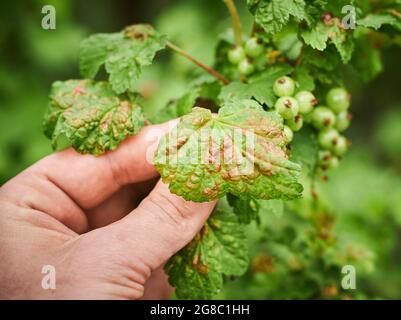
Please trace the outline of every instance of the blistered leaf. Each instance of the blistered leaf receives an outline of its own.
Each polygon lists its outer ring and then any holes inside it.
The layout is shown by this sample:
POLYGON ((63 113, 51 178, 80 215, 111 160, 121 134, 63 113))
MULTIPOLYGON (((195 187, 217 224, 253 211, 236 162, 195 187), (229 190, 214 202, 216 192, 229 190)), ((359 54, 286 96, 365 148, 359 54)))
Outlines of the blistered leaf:
POLYGON ((113 91, 107 82, 95 82, 91 80, 69 80, 64 82, 58 81, 53 84, 50 96, 51 100, 44 118, 44 128, 46 136, 52 140, 53 147, 56 148, 58 140, 62 137, 66 137, 69 142, 78 152, 98 155, 103 153, 108 150, 113 150, 128 136, 137 133, 143 125, 143 118, 140 107, 135 102, 132 96, 124 95, 117 96, 113 91))
POLYGON ((288 160, 286 152, 286 143, 283 132, 283 120, 277 113, 264 111, 261 105, 252 100, 234 100, 225 102, 219 110, 218 115, 212 114, 210 110, 196 107, 191 114, 183 117, 177 127, 161 140, 154 159, 154 163, 164 182, 169 183, 172 192, 189 200, 201 202, 220 198, 226 194, 231 193, 239 197, 246 195, 254 198, 269 199, 279 198, 286 199, 292 199, 300 197, 303 187, 296 181, 301 166, 288 160))
POLYGON ((135 90, 135 83, 139 76, 143 67, 151 64, 156 53, 165 47, 166 43, 166 37, 156 32, 150 25, 132 25, 121 32, 108 34, 95 34, 86 39, 81 43, 80 54, 80 67, 81 73, 84 77, 93 79, 98 72, 100 67, 104 65, 107 72, 110 76, 109 80, 114 91, 118 93, 122 93, 128 90, 132 92, 135 90))
POLYGON ((176 289, 176 294, 178 298, 185 299, 210 299, 223 287, 223 275, 241 275, 247 270, 248 260, 247 244, 243 230, 236 216, 232 212, 219 209, 215 209, 201 230, 190 243, 170 259, 166 265, 165 270, 169 277, 169 281, 176 289))

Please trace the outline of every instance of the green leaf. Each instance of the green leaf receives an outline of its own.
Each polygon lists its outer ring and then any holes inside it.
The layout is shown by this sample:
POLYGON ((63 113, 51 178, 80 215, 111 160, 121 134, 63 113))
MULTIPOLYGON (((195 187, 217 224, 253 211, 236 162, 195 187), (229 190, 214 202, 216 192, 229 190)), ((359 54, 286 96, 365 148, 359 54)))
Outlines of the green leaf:
POLYGON ((297 91, 314 91, 315 89, 315 81, 313 77, 310 73, 310 69, 306 67, 302 66, 301 66, 297 68, 296 68, 293 76, 297 83, 297 91))
POLYGON ((291 160, 296 162, 302 164, 303 170, 307 170, 307 173, 310 174, 314 171, 316 164, 317 160, 317 156, 319 149, 317 141, 316 136, 310 126, 306 126, 294 136, 294 140, 292 143, 292 149, 291 160))
POLYGON ((152 120, 157 123, 161 123, 172 119, 180 117, 187 114, 191 112, 192 108, 195 106, 197 98, 199 97, 199 93, 200 89, 195 89, 185 94, 181 97, 168 103, 168 105, 159 112, 152 120))
POLYGON ((377 14, 370 14, 363 18, 357 20, 357 24, 364 27, 371 28, 375 30, 379 30, 382 26, 387 25, 389 25, 399 31, 401 31, 401 19, 387 13, 381 13, 377 14))
POLYGON ((298 38, 298 27, 296 26, 285 27, 281 32, 277 34, 273 37, 273 41, 279 51, 290 60, 296 60, 300 56, 302 49, 303 44, 298 38))
POLYGON ((283 28, 289 22, 291 17, 294 17, 296 21, 300 21, 306 19, 305 6, 305 2, 302 0, 260 0, 257 4, 253 3, 249 3, 251 10, 254 14, 256 23, 262 27, 266 32, 270 34, 274 34, 280 32, 283 28))
POLYGON ((239 196, 246 194, 252 198, 271 199, 277 198, 288 199, 301 197, 302 187, 297 181, 300 166, 288 160, 286 152, 286 143, 284 138, 282 118, 276 112, 266 112, 256 101, 250 100, 226 101, 219 110, 218 115, 213 115, 210 110, 196 107, 191 114, 183 117, 177 127, 161 140, 154 159, 154 163, 164 182, 169 183, 172 192, 183 197, 187 200, 202 202, 220 198, 229 193, 239 196))
POLYGON ((169 277, 169 283, 176 288, 176 294, 179 299, 210 299, 223 287, 223 275, 241 275, 246 271, 248 264, 247 242, 245 240, 245 235, 241 225, 236 216, 232 212, 215 209, 201 230, 190 243, 170 259, 165 266, 165 270, 169 277))
POLYGON ((274 82, 280 77, 291 73, 293 69, 288 65, 279 65, 268 68, 270 69, 254 77, 251 77, 248 84, 240 82, 233 82, 223 87, 219 96, 220 100, 239 99, 249 99, 254 98, 260 103, 272 107, 277 99, 273 91, 274 82))
POLYGON ((254 220, 259 221, 259 204, 257 200, 248 197, 240 198, 230 194, 227 195, 227 200, 229 204, 233 209, 234 213, 238 216, 240 223, 244 224, 248 224, 254 220))
POLYGON ((329 39, 328 27, 323 23, 318 23, 315 28, 310 29, 303 32, 302 31, 302 36, 306 44, 310 46, 314 49, 320 50, 321 51, 325 50, 327 46, 327 42, 329 39))
POLYGON ((96 75, 101 66, 106 63, 108 57, 118 50, 119 44, 125 42, 125 38, 124 33, 120 32, 118 33, 113 33, 107 34, 103 33, 99 34, 95 34, 82 41, 80 47, 80 71, 81 75, 85 78, 93 79, 96 75))
POLYGON ((57 143, 59 138, 66 137, 70 144, 80 153, 89 153, 97 155, 116 148, 126 137, 137 133, 143 125, 144 120, 140 108, 135 102, 132 96, 126 95, 117 96, 107 82, 97 82, 90 80, 70 80, 63 82, 58 81, 53 84, 50 96, 51 100, 45 115, 44 122, 44 130, 47 137, 52 140, 53 148, 57 148, 57 143))
POLYGON ((329 42, 335 45, 344 63, 348 63, 352 56, 354 48, 354 44, 353 40, 349 37, 346 30, 342 29, 335 23, 326 24, 320 21, 314 28, 303 31, 301 34, 306 44, 317 50, 322 51, 326 50, 327 46, 329 42))
POLYGON ((152 62, 156 53, 165 47, 166 43, 166 37, 156 32, 150 25, 132 25, 121 32, 109 34, 95 34, 86 39, 81 43, 80 52, 80 67, 81 73, 84 77, 93 79, 98 72, 100 67, 104 65, 107 72, 110 76, 109 80, 115 93, 122 93, 128 91, 135 92, 135 83, 141 72, 142 67, 150 65, 152 62))

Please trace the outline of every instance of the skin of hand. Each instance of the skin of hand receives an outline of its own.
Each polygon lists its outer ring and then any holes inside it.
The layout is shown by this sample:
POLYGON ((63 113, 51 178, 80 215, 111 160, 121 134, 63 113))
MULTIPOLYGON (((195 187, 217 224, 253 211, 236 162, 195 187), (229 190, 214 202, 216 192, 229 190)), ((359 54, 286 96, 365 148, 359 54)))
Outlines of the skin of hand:
POLYGON ((190 241, 201 228, 215 206, 215 202, 205 203, 189 202, 169 192, 168 187, 158 180, 158 174, 151 162, 146 159, 146 155, 153 154, 157 147, 158 141, 176 122, 171 122, 160 125, 147 126, 137 135, 129 138, 115 150, 98 157, 82 155, 71 149, 55 153, 44 158, 3 185, 0 190, 0 299, 134 299, 167 297, 170 291, 162 267, 167 260, 190 241), (45 290, 42 286, 43 275, 42 268, 46 265, 54 266, 56 273, 56 288, 45 290))

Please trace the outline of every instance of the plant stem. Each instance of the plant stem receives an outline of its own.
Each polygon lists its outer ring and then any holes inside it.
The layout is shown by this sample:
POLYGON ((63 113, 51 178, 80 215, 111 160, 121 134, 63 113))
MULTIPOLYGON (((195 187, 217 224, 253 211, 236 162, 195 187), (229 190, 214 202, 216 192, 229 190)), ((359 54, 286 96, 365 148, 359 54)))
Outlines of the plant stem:
POLYGON ((255 34, 257 30, 257 26, 255 22, 254 22, 252 26, 251 32, 250 33, 250 37, 253 37, 255 34))
POLYGON ((206 65, 195 58, 188 53, 183 50, 172 43, 171 42, 167 42, 166 46, 178 54, 186 58, 215 77, 221 81, 226 85, 229 84, 229 80, 228 80, 222 75, 218 72, 212 68, 206 65))
POLYGON ((242 30, 241 23, 239 17, 238 12, 234 3, 233 0, 223 0, 229 11, 232 19, 232 23, 234 31, 236 44, 237 46, 241 46, 242 44, 242 30))
POLYGON ((303 45, 301 49, 301 52, 297 60, 296 59, 295 67, 298 67, 302 62, 304 58, 305 52, 305 46, 303 45))

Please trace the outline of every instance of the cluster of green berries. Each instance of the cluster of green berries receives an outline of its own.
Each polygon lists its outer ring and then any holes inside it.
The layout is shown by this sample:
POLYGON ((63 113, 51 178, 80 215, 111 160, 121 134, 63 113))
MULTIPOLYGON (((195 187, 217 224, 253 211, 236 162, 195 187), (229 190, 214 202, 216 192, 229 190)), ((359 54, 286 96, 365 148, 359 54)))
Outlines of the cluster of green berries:
POLYGON ((295 94, 296 88, 296 83, 292 78, 285 76, 277 79, 274 84, 273 90, 278 99, 275 104, 276 111, 281 115, 285 122, 284 133, 287 142, 291 142, 293 139, 293 132, 299 131, 303 126, 305 117, 313 111, 314 107, 317 103, 316 97, 310 91, 301 91, 295 94))
POLYGON ((328 93, 326 99, 327 106, 320 106, 314 109, 311 119, 313 125, 318 132, 318 141, 321 149, 319 152, 319 164, 321 169, 324 170, 333 169, 337 167, 342 156, 347 152, 349 145, 348 140, 340 133, 347 129, 350 125, 352 116, 348 111, 350 106, 351 99, 349 93, 343 88, 333 88, 328 93))
POLYGON ((326 170, 337 167, 342 156, 347 152, 349 143, 347 139, 339 133, 344 131, 349 127, 351 120, 351 116, 348 111, 350 104, 350 95, 344 88, 334 88, 329 91, 326 98, 327 106, 316 106, 318 102, 315 96, 310 91, 301 91, 295 94, 296 90, 296 83, 292 78, 285 76, 277 79, 274 84, 273 90, 278 99, 275 104, 275 109, 281 116, 284 120, 284 136, 288 143, 293 140, 294 133, 300 130, 305 122, 311 123, 318 133, 318 142, 320 147, 319 156, 319 169, 326 170))
POLYGON ((236 46, 229 50, 227 55, 228 59, 232 64, 237 65, 238 70, 241 74, 246 76, 251 74, 255 71, 255 67, 253 63, 253 60, 259 57, 263 54, 265 50, 264 46, 258 38, 252 37, 246 41, 244 46, 236 46))

